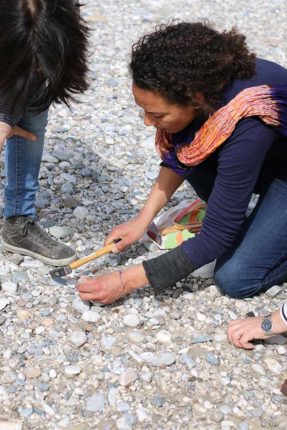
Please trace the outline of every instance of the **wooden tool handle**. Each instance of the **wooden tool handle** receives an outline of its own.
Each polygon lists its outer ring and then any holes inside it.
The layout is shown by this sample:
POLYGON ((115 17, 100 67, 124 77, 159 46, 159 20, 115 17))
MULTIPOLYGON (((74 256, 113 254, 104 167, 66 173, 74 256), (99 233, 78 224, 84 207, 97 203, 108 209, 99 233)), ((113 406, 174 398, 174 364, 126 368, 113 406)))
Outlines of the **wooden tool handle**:
POLYGON ((75 269, 91 261, 96 259, 101 256, 111 253, 113 248, 115 244, 113 243, 112 243, 87 256, 80 259, 74 262, 69 265, 71 269, 75 269))

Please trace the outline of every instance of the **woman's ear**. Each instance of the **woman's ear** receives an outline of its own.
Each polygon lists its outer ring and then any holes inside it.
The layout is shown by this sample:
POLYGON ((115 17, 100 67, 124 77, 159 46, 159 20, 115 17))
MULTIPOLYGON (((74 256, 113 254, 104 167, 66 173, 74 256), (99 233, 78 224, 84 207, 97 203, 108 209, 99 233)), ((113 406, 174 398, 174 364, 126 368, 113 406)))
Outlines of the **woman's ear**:
POLYGON ((201 92, 195 92, 194 95, 194 101, 197 109, 203 108, 201 107, 203 106, 205 102, 205 98, 203 93, 201 92))

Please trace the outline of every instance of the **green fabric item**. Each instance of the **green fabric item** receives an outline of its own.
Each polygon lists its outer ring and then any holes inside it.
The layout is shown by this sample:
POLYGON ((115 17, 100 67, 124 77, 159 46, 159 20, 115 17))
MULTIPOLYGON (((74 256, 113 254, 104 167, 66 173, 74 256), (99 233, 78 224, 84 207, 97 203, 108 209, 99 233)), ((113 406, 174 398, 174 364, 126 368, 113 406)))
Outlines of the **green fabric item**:
POLYGON ((181 231, 176 231, 168 234, 162 238, 162 242, 164 249, 172 249, 178 246, 179 246, 179 244, 176 239, 178 235, 182 235, 184 241, 195 236, 195 234, 186 229, 181 231))

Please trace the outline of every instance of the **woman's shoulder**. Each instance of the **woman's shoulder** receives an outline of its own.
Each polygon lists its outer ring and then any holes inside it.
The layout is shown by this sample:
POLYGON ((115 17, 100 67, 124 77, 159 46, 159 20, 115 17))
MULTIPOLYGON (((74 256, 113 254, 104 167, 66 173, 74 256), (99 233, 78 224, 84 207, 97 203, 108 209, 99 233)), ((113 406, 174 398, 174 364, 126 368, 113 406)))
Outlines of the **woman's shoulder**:
POLYGON ((287 69, 280 65, 271 61, 265 60, 266 59, 256 58, 256 70, 254 76, 248 79, 237 79, 231 82, 226 88, 223 94, 223 98, 222 99, 223 105, 227 103, 235 97, 238 93, 247 88, 262 85, 269 85, 273 86, 280 85, 287 85, 287 69))

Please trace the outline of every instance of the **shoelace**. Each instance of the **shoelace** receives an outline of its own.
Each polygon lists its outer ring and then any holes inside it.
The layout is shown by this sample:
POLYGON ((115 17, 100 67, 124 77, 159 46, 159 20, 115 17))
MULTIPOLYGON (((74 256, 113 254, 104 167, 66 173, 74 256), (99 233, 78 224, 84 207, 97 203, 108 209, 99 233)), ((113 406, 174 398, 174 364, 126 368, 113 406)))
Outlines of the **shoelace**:
POLYGON ((58 243, 54 240, 45 232, 39 228, 32 217, 28 217, 24 222, 22 226, 22 232, 23 236, 27 236, 27 235, 29 231, 29 226, 32 225, 35 227, 33 233, 33 237, 36 239, 40 239, 42 243, 44 239, 45 241, 45 245, 47 248, 51 248, 61 244, 58 243))
POLYGON ((28 217, 24 222, 21 227, 22 227, 22 230, 23 236, 27 236, 28 232, 29 224, 35 224, 35 222, 33 218, 32 217, 28 217))

